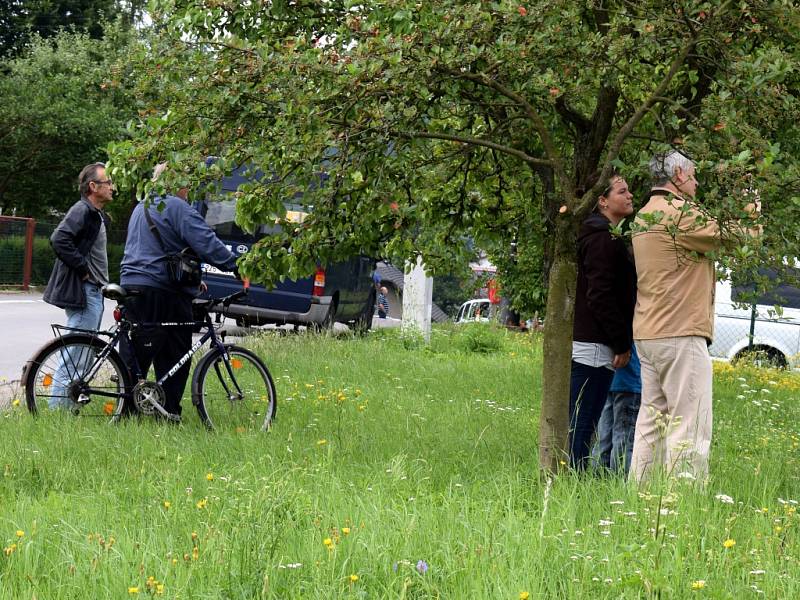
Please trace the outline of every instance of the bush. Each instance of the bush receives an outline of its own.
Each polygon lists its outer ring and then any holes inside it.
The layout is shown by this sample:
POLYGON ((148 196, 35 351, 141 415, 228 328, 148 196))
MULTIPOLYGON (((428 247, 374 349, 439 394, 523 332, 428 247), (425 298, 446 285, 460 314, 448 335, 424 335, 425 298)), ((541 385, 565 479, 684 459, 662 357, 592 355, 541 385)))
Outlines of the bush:
POLYGON ((461 327, 461 331, 457 337, 457 344, 465 352, 472 353, 487 354, 496 352, 502 348, 504 331, 499 329, 491 324, 485 324, 476 323, 465 325, 461 327))

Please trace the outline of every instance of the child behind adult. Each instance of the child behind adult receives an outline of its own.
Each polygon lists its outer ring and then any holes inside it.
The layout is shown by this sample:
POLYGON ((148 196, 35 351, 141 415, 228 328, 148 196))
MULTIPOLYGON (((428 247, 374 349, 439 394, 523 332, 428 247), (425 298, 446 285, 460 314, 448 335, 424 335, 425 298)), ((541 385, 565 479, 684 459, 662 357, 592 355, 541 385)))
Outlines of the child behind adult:
POLYGON ((592 454, 597 466, 614 471, 623 470, 626 477, 630 468, 634 440, 635 426, 641 402, 641 387, 640 362, 634 345, 632 349, 630 362, 624 367, 616 370, 597 428, 597 441, 592 454))

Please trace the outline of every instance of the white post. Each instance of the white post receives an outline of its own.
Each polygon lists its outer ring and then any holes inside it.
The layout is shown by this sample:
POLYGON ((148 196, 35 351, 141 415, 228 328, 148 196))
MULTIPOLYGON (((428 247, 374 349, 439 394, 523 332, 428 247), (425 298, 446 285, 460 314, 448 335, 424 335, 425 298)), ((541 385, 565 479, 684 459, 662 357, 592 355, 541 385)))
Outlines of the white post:
POLYGON ((406 271, 404 277, 402 324, 402 330, 412 330, 422 334, 426 342, 430 342, 433 279, 425 274, 421 257, 417 257, 416 266, 409 261, 406 265, 406 271))

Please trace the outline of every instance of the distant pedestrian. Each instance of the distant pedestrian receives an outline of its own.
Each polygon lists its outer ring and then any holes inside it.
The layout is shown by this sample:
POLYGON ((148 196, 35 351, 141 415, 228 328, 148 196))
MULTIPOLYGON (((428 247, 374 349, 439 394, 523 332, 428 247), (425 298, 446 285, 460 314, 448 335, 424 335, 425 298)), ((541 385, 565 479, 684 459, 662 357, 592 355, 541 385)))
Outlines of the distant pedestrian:
MULTIPOLYGON (((56 256, 54 267, 43 295, 43 301, 64 309, 67 317, 66 327, 75 329, 96 330, 100 325, 104 307, 101 288, 108 283, 107 228, 109 220, 103 209, 113 198, 113 182, 107 177, 104 163, 97 162, 84 167, 78 177, 80 198, 68 211, 51 236, 50 241, 56 256)), ((55 375, 49 403, 51 408, 67 407, 71 403, 66 386, 72 379, 76 371, 82 368, 88 357, 71 356, 60 364, 55 375)))
POLYGON ((388 297, 387 299, 388 290, 385 286, 381 286, 377 299, 377 303, 378 317, 382 319, 386 318, 388 314, 389 308, 388 297))

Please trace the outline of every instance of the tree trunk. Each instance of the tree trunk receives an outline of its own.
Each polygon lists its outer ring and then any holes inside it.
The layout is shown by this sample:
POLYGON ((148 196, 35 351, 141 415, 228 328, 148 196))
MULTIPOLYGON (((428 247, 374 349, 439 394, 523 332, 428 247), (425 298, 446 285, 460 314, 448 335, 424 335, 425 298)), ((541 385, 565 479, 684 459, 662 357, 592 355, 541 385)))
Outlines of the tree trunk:
POLYGON ((575 301, 575 291, 577 279, 576 230, 574 219, 565 215, 558 219, 555 234, 555 251, 549 277, 546 315, 544 331, 542 393, 539 433, 539 452, 540 466, 544 471, 557 472, 562 461, 568 462, 567 457, 568 409, 570 386, 570 371, 572 344, 572 329, 575 301))

